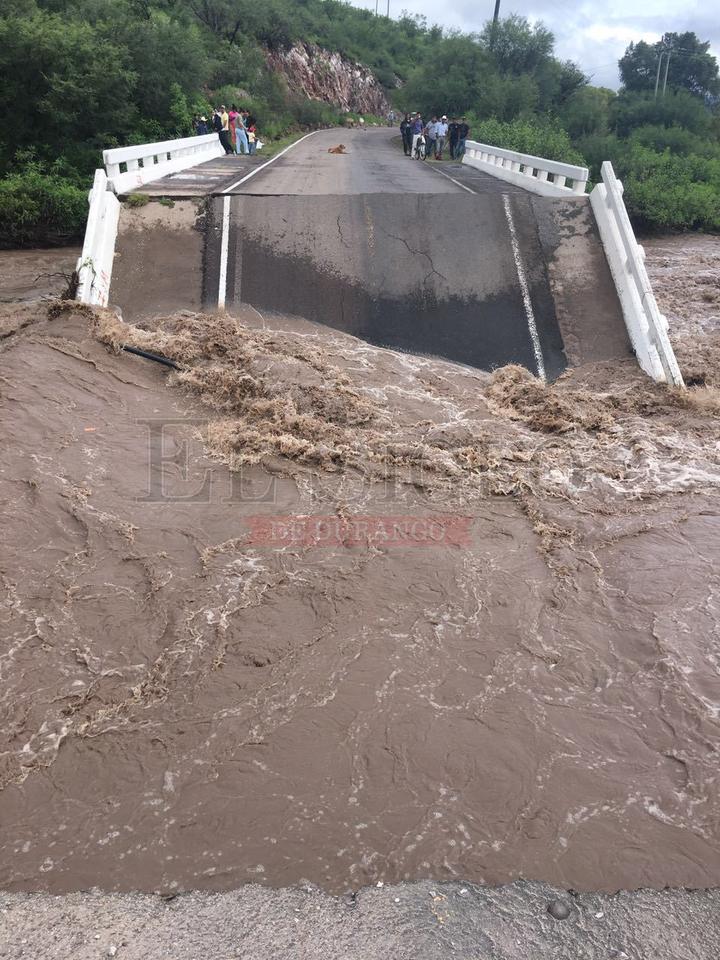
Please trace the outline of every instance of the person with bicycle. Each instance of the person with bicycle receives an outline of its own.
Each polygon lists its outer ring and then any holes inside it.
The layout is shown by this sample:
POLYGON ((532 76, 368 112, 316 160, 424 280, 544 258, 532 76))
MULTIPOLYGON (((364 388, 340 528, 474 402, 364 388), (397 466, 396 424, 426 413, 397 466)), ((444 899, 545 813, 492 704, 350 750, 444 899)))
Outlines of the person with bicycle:
POLYGON ((425 156, 432 158, 435 151, 438 119, 434 116, 427 124, 424 130, 425 144, 425 156))
POLYGON ((420 154, 422 151, 422 159, 424 159, 424 138, 423 136, 424 124, 420 113, 415 113, 412 125, 412 139, 411 156, 416 159, 421 159, 420 154))

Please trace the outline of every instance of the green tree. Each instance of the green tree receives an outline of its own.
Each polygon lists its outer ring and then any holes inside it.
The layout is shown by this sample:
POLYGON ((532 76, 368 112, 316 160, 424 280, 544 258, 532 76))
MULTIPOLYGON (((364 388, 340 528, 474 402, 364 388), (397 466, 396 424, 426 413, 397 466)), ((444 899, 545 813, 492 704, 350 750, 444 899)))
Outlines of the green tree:
POLYGON ((668 70, 667 85, 672 90, 684 89, 697 96, 716 96, 720 91, 717 59, 710 54, 710 42, 701 42, 694 32, 666 33, 661 40, 654 44, 643 42, 631 43, 619 63, 622 85, 627 90, 641 92, 654 91, 660 66, 660 82, 662 85, 666 65, 668 70), (660 65, 660 55, 664 55, 660 65))
POLYGON ((699 134, 709 134, 713 124, 713 118, 703 101, 685 90, 671 91, 663 98, 655 98, 652 93, 635 93, 623 90, 611 103, 610 116, 610 127, 620 136, 627 137, 635 128, 649 124, 667 126, 678 125, 699 134))
POLYGON ((515 14, 499 20, 497 24, 487 23, 480 36, 481 43, 491 52, 499 70, 504 73, 520 74, 533 71, 543 62, 552 57, 554 46, 554 36, 541 21, 531 26, 527 18, 515 14))
POLYGON ((0 115, 3 119, 3 129, 12 129, 12 141, 5 144, 1 163, 6 166, 17 147, 36 145, 40 153, 52 159, 69 148, 79 152, 107 144, 109 138, 123 137, 129 131, 136 116, 133 95, 137 79, 126 49, 109 38, 100 37, 89 23, 67 19, 60 15, 37 12, 32 16, 0 19, 0 74, 4 79, 0 87, 0 115))
POLYGON ((609 126, 610 108, 616 96, 615 92, 607 88, 584 86, 574 92, 566 101, 562 108, 560 115, 564 125, 571 137, 575 139, 591 135, 603 135, 608 132, 609 126))

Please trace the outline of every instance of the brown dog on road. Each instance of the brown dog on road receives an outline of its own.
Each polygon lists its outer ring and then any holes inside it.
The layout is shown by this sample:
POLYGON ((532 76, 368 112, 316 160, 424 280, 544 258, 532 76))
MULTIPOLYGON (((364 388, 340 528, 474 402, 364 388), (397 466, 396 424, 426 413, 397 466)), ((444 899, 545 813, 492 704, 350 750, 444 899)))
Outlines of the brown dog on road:
POLYGON ((337 145, 337 146, 329 148, 327 152, 331 154, 346 154, 346 147, 342 144, 337 145))

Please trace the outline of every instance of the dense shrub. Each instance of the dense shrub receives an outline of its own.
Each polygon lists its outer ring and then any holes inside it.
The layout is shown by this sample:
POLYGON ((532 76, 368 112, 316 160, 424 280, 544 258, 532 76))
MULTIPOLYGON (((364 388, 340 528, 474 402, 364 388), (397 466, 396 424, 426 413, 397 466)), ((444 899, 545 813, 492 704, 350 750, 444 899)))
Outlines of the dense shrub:
POLYGON ((632 143, 630 149, 617 164, 617 172, 623 181, 625 190, 624 195, 629 214, 636 224, 642 227, 656 229, 676 228, 720 231, 720 160, 693 155, 686 157, 674 155, 668 150, 660 152, 632 143))
POLYGON ((522 119, 506 122, 492 118, 480 121, 471 116, 471 137, 480 142, 562 162, 585 165, 585 160, 581 153, 573 146, 567 133, 557 121, 542 118, 522 119))
POLYGON ((57 175, 43 173, 35 165, 31 165, 22 172, 11 174, 0 181, 0 237, 5 246, 39 245, 64 242, 82 236, 88 209, 88 191, 57 175))

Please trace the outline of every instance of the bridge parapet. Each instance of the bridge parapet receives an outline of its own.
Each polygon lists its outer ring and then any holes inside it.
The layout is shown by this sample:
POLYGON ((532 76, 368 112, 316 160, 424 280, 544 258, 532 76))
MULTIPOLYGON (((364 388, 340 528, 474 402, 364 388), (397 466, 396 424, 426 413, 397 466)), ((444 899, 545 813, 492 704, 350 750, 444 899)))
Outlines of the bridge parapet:
POLYGON ((547 196, 560 196, 585 195, 589 174, 587 168, 546 159, 469 140, 466 143, 466 152, 462 162, 482 170, 496 177, 518 185, 532 192, 547 196), (568 187, 568 180, 573 185, 568 187))
POLYGON ((89 193, 89 212, 82 252, 77 264, 78 284, 76 297, 80 302, 107 307, 108 302, 120 208, 120 203, 109 189, 107 177, 102 168, 95 171, 93 187, 89 193))
POLYGON ((602 183, 597 184, 590 195, 590 200, 618 295, 632 345, 641 368, 654 379, 683 387, 684 382, 668 337, 668 322, 664 315, 660 313, 644 263, 645 255, 643 248, 637 242, 623 199, 623 184, 616 178, 611 162, 605 161, 601 166, 602 183))
POLYGON ((103 160, 110 188, 116 193, 124 193, 152 181, 223 155, 225 152, 216 133, 206 135, 189 137, 155 143, 108 149, 103 151, 103 160))

